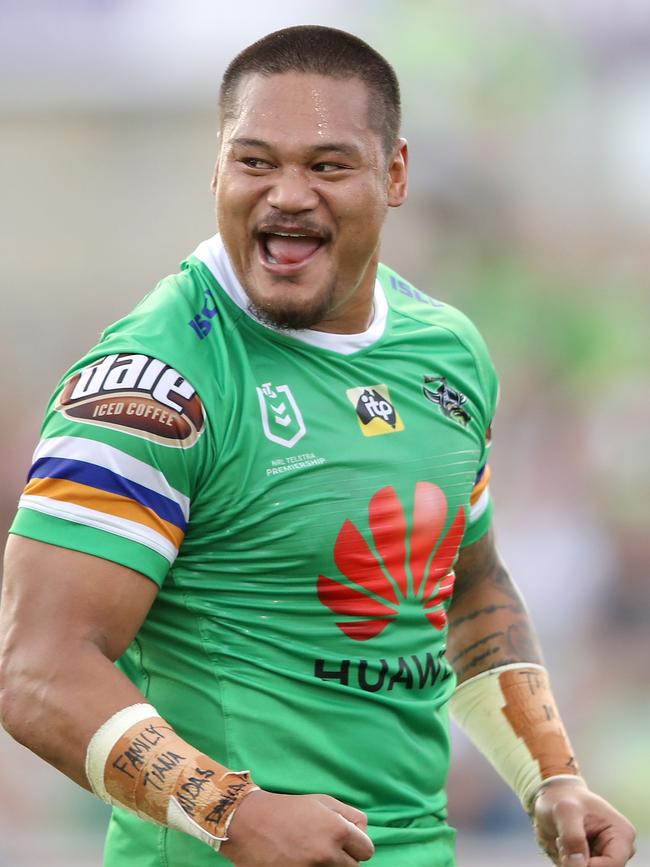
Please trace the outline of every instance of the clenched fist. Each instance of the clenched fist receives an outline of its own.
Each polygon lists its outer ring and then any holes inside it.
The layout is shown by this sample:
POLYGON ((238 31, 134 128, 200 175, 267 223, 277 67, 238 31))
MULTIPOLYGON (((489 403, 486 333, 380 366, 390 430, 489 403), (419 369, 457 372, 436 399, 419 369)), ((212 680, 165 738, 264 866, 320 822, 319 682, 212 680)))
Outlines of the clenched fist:
POLYGON ((222 844, 220 852, 238 867, 356 867, 361 862, 370 859, 374 853, 374 846, 366 833, 367 819, 364 813, 332 797, 320 794, 308 795, 285 795, 258 790, 246 796, 235 813, 228 831, 228 841, 222 844))
POLYGON ((590 791, 581 781, 557 780, 544 787, 536 798, 533 813, 534 827, 539 843, 554 863, 560 867, 624 867, 635 852, 634 844, 635 830, 629 821, 604 800, 590 791))

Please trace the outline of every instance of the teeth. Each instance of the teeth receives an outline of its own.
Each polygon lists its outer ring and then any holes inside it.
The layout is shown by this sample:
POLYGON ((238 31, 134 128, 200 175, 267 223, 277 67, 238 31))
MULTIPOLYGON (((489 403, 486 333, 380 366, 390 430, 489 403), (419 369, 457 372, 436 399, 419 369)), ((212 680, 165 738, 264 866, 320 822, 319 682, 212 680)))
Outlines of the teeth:
POLYGON ((307 236, 297 233, 274 232, 272 233, 268 233, 271 234, 276 235, 282 237, 295 237, 293 238, 307 237, 307 236))

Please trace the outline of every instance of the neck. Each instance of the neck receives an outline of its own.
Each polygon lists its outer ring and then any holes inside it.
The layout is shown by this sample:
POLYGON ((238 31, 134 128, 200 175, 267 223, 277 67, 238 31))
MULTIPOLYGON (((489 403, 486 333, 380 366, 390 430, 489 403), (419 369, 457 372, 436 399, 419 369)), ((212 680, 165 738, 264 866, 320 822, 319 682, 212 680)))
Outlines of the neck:
POLYGON ((339 317, 326 318, 312 327, 311 330, 339 334, 356 334, 364 332, 368 329, 374 320, 375 312, 375 307, 373 297, 371 297, 369 305, 365 304, 361 310, 354 311, 354 315, 347 315, 344 321, 339 317))

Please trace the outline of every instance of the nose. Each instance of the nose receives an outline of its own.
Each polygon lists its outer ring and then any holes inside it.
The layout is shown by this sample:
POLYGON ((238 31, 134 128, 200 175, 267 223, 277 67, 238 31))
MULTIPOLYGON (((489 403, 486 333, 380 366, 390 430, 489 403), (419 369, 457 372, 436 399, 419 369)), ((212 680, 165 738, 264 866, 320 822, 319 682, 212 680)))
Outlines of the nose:
POLYGON ((268 204, 277 210, 287 213, 298 213, 302 211, 315 209, 318 204, 318 195, 311 186, 310 179, 305 171, 291 166, 279 173, 267 195, 268 204))

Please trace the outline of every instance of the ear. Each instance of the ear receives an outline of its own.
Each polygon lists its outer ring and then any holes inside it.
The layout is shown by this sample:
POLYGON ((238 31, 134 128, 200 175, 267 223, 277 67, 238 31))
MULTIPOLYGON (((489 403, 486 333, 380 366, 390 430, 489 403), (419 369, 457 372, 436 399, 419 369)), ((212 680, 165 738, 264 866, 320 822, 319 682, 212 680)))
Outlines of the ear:
POLYGON ((218 179, 219 164, 220 160, 217 158, 214 169, 210 187, 213 194, 216 194, 218 179))
POLYGON ((403 204, 407 197, 408 185, 407 173, 408 167, 408 144, 405 138, 399 138, 397 143, 389 160, 388 175, 388 195, 387 202, 389 207, 398 207, 403 204))

